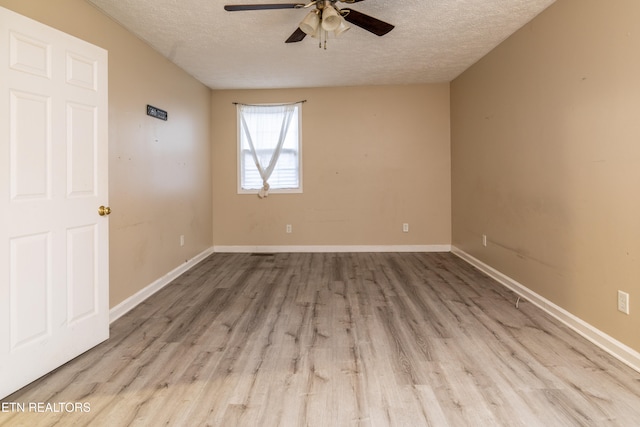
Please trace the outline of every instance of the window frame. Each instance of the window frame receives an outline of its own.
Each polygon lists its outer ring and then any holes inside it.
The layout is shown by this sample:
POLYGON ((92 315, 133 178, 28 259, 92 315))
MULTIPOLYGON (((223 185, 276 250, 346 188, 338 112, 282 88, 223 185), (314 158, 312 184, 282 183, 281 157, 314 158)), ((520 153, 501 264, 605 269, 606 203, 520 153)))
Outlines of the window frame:
MULTIPOLYGON (((297 140, 297 151, 298 187, 294 188, 277 188, 271 187, 268 194, 298 194, 303 193, 303 172, 302 149, 302 102, 295 107, 298 109, 297 114, 298 137, 297 140)), ((237 136, 236 140, 237 156, 237 194, 249 194, 254 195, 261 189, 246 189, 242 187, 243 163, 243 157, 246 153, 250 156, 252 155, 248 149, 243 150, 242 145, 242 139, 241 110, 237 107, 236 120, 237 136)), ((282 103, 268 103, 266 104, 252 104, 260 106, 278 106, 282 103)), ((287 150, 283 148, 281 155, 287 150)))

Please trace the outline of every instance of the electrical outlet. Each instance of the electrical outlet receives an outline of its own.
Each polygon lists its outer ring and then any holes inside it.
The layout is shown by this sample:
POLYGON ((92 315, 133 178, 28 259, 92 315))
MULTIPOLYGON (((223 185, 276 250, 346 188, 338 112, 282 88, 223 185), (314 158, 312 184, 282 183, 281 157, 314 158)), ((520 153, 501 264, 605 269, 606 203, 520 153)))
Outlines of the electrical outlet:
POLYGON ((287 224, 286 227, 286 233, 292 233, 292 226, 291 224, 287 224))
POLYGON ((409 224, 407 223, 403 223, 402 228, 403 232, 408 233, 409 231, 409 224))
POLYGON ((625 292, 619 290, 618 293, 617 306, 618 310, 628 315, 629 313, 629 294, 625 292))
POLYGON ((482 245, 485 247, 487 247, 487 237, 484 233, 482 236, 482 245))
POLYGON ((180 235, 180 245, 181 247, 184 246, 185 242, 185 238, 184 235, 180 235))

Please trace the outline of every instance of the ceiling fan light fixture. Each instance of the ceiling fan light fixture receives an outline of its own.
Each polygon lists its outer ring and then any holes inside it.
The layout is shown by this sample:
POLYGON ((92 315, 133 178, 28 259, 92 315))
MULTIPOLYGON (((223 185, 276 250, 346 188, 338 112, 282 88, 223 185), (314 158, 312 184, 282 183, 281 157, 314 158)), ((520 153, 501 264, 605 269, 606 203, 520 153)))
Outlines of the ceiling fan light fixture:
POLYGON ((323 30, 321 26, 318 26, 317 31, 314 33, 309 35, 313 38, 320 38, 324 30, 323 30))
POLYGON ((313 37, 317 34, 320 23, 320 18, 318 10, 314 10, 308 13, 298 27, 305 33, 313 37))
POLYGON ((322 14, 322 28, 326 31, 335 31, 340 25, 343 20, 341 16, 335 8, 327 1, 323 9, 322 14))
POLYGON ((338 27, 334 32, 335 36, 337 37, 339 36, 351 28, 346 22, 344 19, 341 19, 340 25, 338 27))

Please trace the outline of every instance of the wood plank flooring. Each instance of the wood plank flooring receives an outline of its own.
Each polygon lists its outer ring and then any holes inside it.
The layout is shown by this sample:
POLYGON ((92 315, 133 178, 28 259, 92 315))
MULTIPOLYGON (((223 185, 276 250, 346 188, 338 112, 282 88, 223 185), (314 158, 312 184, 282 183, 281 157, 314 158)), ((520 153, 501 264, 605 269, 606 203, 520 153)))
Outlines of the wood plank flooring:
POLYGON ((263 426, 640 426, 640 375, 543 313, 530 303, 521 301, 517 309, 514 294, 450 253, 343 253, 335 254, 214 254, 111 325, 111 339, 3 400, 4 404, 25 404, 25 411, 0 412, 0 425, 16 426, 263 426), (54 404, 64 402, 87 404, 89 412, 66 412, 64 405, 42 412, 29 412, 29 403, 54 404))

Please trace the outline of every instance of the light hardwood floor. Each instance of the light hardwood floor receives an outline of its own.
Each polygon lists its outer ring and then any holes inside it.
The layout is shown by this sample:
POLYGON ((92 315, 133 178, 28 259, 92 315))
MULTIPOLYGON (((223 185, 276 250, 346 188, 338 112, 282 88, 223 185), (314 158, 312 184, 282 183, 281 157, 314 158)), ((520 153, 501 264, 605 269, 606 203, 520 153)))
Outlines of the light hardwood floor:
POLYGON ((111 339, 9 397, 4 402, 32 403, 87 402, 90 412, 56 413, 0 412, 0 424, 14 426, 90 425, 95 426, 427 426, 640 426, 640 375, 526 302, 515 307, 516 295, 451 254, 383 254, 355 253, 351 254, 214 254, 111 325, 111 339))

